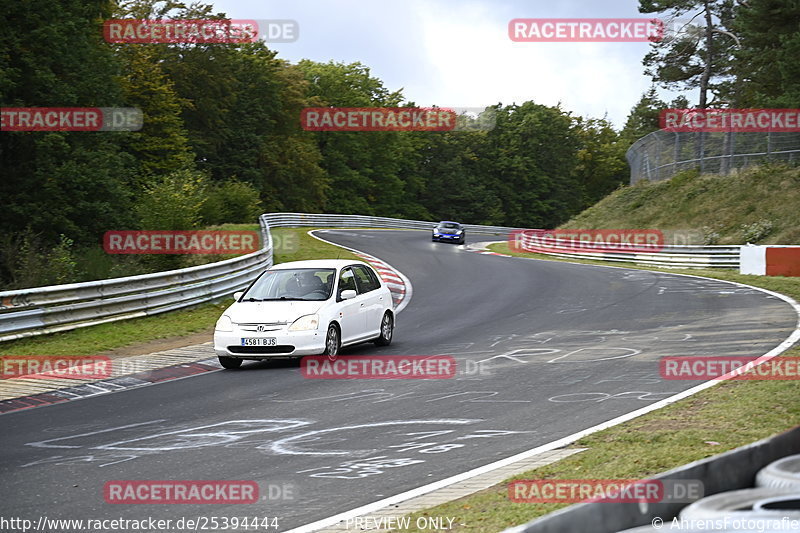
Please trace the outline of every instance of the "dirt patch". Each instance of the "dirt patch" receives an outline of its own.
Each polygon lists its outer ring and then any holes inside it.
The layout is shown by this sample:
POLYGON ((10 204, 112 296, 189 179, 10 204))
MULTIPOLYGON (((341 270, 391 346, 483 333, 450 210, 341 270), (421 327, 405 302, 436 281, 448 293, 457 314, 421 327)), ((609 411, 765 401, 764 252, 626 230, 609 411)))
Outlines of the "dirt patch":
POLYGON ((213 327, 203 331, 184 336, 178 336, 152 340, 146 342, 133 344, 104 352, 101 355, 112 357, 126 357, 138 355, 143 355, 163 351, 210 342, 213 340, 213 327))

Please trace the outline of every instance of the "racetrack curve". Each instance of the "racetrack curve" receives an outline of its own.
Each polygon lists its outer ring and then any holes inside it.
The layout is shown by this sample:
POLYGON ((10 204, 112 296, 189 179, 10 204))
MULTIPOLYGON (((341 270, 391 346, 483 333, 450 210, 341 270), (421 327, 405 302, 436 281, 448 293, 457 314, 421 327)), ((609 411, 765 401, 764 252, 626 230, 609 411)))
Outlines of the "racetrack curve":
POLYGON ((552 441, 642 407, 698 384, 693 381, 664 381, 659 377, 658 358, 668 355, 761 355, 781 343, 796 328, 797 316, 790 304, 762 292, 717 281, 643 271, 520 259, 470 253, 455 245, 430 242, 427 231, 320 230, 321 237, 377 256, 403 272, 413 284, 413 299, 399 316, 393 344, 385 349, 367 345, 345 350, 344 354, 453 355, 468 373, 449 380, 304 380, 296 362, 245 363, 242 370, 212 372, 171 382, 0 416, 3 490, 0 516, 67 518, 242 516, 278 516, 282 531, 408 490, 552 441), (292 499, 265 500, 253 505, 109 505, 102 500, 105 481, 126 479, 173 480, 256 480, 267 498, 269 485, 292 484, 292 499))

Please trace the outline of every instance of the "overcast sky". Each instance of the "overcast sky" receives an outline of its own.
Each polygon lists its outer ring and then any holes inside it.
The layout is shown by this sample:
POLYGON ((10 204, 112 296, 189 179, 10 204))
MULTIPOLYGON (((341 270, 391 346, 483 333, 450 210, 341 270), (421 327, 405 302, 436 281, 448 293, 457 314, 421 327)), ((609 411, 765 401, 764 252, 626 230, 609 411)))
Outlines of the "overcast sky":
MULTIPOLYGON (((300 26, 300 38, 292 43, 270 43, 270 47, 279 51, 279 57, 295 62, 305 58, 317 61, 360 62, 370 67, 372 75, 381 79, 389 90, 402 89, 406 99, 420 106, 460 106, 481 107, 498 103, 506 105, 531 100, 540 104, 555 105, 560 102, 563 109, 585 117, 606 117, 618 128, 622 126, 629 111, 651 84, 640 63, 651 45, 641 42, 599 43, 513 43, 507 35, 508 21, 518 18, 649 18, 637 12, 638 0, 215 0, 204 0, 233 19, 294 19, 300 26)), ((670 100, 676 95, 659 90, 665 99, 670 100)))

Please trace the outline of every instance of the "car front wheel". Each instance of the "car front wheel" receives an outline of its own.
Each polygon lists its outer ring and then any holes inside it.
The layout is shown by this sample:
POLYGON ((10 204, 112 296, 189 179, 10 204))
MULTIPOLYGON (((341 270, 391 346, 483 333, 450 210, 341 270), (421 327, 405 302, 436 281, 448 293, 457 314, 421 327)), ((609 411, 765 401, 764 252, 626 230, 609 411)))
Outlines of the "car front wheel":
POLYGON ((236 369, 240 367, 242 363, 242 359, 238 358, 223 356, 218 356, 219 362, 223 368, 228 369, 236 369))
POLYGON ((326 335, 325 350, 323 354, 327 356, 329 360, 334 360, 338 355, 341 343, 338 326, 330 324, 326 335))
POLYGON ((393 319, 392 315, 387 311, 383 316, 380 327, 380 336, 374 341, 376 345, 383 346, 388 346, 391 342, 393 334, 393 319))

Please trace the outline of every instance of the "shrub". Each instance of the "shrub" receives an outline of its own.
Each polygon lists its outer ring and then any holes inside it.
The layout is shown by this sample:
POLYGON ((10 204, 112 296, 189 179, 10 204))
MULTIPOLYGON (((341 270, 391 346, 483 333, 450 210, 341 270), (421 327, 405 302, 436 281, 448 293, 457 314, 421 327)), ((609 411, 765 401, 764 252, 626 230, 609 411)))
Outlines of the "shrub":
POLYGON ((772 221, 765 219, 763 219, 751 224, 743 224, 741 227, 741 231, 744 242, 749 242, 756 243, 765 238, 771 233, 774 228, 772 221))
POLYGON ((254 223, 262 212, 261 204, 258 191, 248 183, 232 180, 216 184, 210 187, 200 210, 200 215, 205 225, 217 225, 227 223, 254 223))
POLYGON ((206 191, 209 185, 208 179, 203 173, 189 170, 179 170, 158 179, 146 186, 136 202, 136 210, 140 223, 140 228, 144 230, 188 230, 195 229, 201 222, 200 210, 205 200, 206 191))

